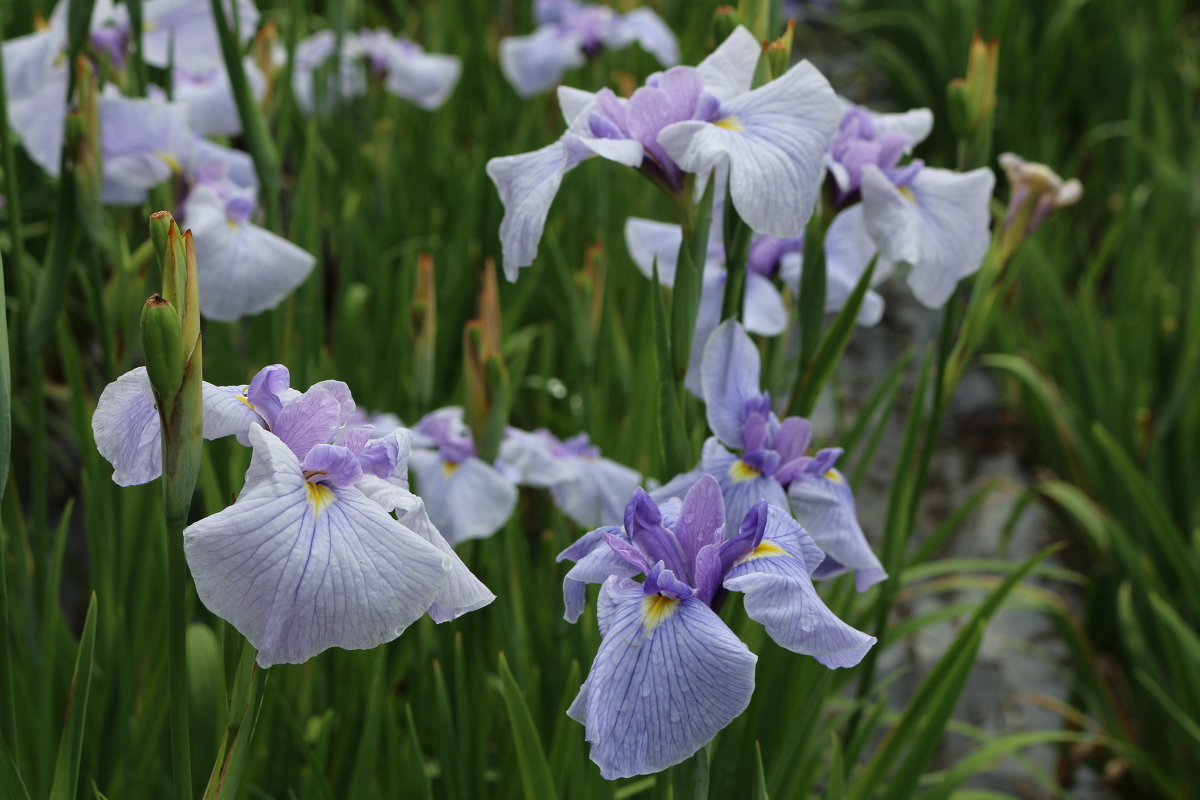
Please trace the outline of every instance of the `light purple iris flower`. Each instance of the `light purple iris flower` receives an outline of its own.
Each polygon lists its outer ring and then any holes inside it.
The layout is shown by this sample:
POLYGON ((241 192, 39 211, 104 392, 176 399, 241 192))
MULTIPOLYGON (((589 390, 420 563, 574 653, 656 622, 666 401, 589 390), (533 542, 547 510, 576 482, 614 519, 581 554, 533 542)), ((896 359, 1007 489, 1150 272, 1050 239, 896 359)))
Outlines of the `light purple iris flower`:
POLYGON ((714 167, 728 163, 731 196, 738 213, 754 231, 779 236, 797 236, 811 214, 817 197, 825 147, 836 129, 839 112, 836 96, 823 76, 807 60, 753 92, 749 90, 762 46, 745 28, 740 27, 697 67, 677 67, 653 75, 627 101, 606 88, 595 94, 559 87, 559 99, 568 128, 558 141, 532 153, 493 159, 486 166, 506 209, 500 230, 506 278, 516 280, 520 268, 533 263, 551 204, 566 173, 593 154, 639 169, 671 193, 683 192, 685 172, 707 176, 714 167))
POLYGON ((919 158, 902 165, 899 161, 927 136, 932 127, 932 114, 925 108, 898 114, 879 114, 843 101, 844 113, 837 135, 829 147, 825 163, 836 183, 839 205, 846 205, 861 196, 862 214, 844 220, 846 238, 861 242, 865 232, 878 248, 879 262, 873 279, 882 280, 891 274, 897 262, 912 266, 907 279, 915 297, 927 307, 940 308, 951 296, 959 280, 979 269, 989 244, 989 203, 996 178, 990 169, 982 168, 965 173, 926 167, 919 158))
POLYGON ((453 546, 469 539, 489 537, 502 527, 511 515, 518 497, 515 485, 493 466, 478 458, 470 430, 463 421, 463 410, 459 407, 447 407, 427 414, 413 428, 414 439, 410 465, 431 520, 453 546))
POLYGON ((306 115, 331 113, 336 97, 347 99, 366 95, 369 77, 380 79, 388 91, 427 110, 437 109, 449 98, 461 75, 461 60, 454 56, 427 53, 415 42, 395 36, 385 29, 343 33, 336 77, 330 74, 328 84, 319 91, 314 84, 315 72, 333 56, 338 47, 336 33, 330 30, 319 31, 298 44, 293 65, 293 89, 299 106, 306 115))
POLYGON ((771 410, 770 395, 760 390, 760 358, 756 347, 740 324, 730 319, 716 329, 706 347, 702 372, 707 421, 715 435, 704 443, 700 465, 695 471, 682 474, 653 492, 656 501, 681 496, 705 474, 718 480, 730 518, 744 514, 760 500, 784 508, 789 507, 827 557, 816 577, 829 577, 855 570, 857 587, 861 592, 887 577, 857 520, 854 497, 844 476, 834 467, 842 451, 838 448, 823 449, 814 456, 805 455, 813 436, 810 422, 800 417, 789 417, 780 422, 771 410), (740 457, 727 448, 741 449, 740 457))
POLYGON ((586 583, 602 583, 597 612, 603 639, 589 674, 567 714, 585 726, 592 757, 606 780, 658 772, 691 756, 746 709, 753 693, 756 658, 716 614, 728 590, 743 592, 747 616, 763 624, 771 638, 790 651, 814 656, 830 669, 856 665, 876 640, 836 618, 813 588, 812 575, 825 556, 787 511, 760 501, 738 522, 727 514, 719 486, 711 476, 704 476, 682 497, 659 505, 639 488, 626 507, 623 527, 600 528, 586 535, 557 557, 576 562, 563 581, 567 620, 575 622, 584 607, 586 583), (630 579, 644 573, 641 584, 630 579))
POLYGON ((628 497, 641 482, 642 476, 636 471, 601 456, 599 448, 591 444, 585 432, 562 442, 545 429, 529 432, 509 427, 501 445, 496 467, 519 485, 548 489, 553 500, 560 510, 581 527, 590 528, 620 523, 628 497))
MULTIPOLYGON (((152 391, 145 367, 138 367, 126 373, 104 388, 92 419, 92 427, 97 449, 114 466, 113 481, 124 486, 147 483, 161 475, 161 429, 152 391)), ((300 394, 289 388, 290 377, 287 368, 281 365, 271 365, 260 370, 247 386, 217 386, 204 382, 203 387, 204 419, 203 435, 207 440, 236 435, 243 444, 248 444, 247 434, 252 424, 268 424, 264 415, 273 413, 300 394)))
POLYGON ((307 279, 316 263, 314 256, 293 243, 251 222, 256 206, 256 188, 241 186, 227 176, 229 163, 220 157, 209 159, 197 173, 198 183, 191 189, 184 206, 184 217, 192 232, 195 244, 202 315, 212 320, 231 321, 275 307, 307 279))
POLYGON ((104 184, 101 201, 110 204, 139 204, 147 200, 149 189, 170 178, 183 176, 190 167, 193 159, 195 138, 189 126, 186 107, 177 103, 167 103, 152 98, 136 99, 120 96, 111 85, 100 98, 99 105, 104 184))
MULTIPOLYGON (((144 28, 142 37, 143 59, 149 65, 162 68, 174 67, 195 74, 204 74, 214 69, 223 68, 223 57, 210 0, 145 0, 142 11, 144 28)), ((237 0, 236 17, 234 10, 234 0, 224 0, 225 16, 231 30, 236 29, 240 43, 244 46, 256 33, 260 16, 254 0, 237 0)), ((119 22, 128 30, 129 24, 128 13, 123 5, 118 8, 119 22)))
MULTIPOLYGON (((177 67, 172 74, 173 100, 186 107, 189 125, 196 134, 205 135, 236 136, 242 134, 242 125, 230 84, 227 69, 221 64, 201 72, 191 72, 177 67)), ((265 77, 253 59, 248 57, 244 59, 243 66, 254 100, 260 103, 265 95, 267 86, 265 77)), ((162 96, 162 89, 153 85, 147 88, 149 96, 162 96)))
POLYGON ((424 515, 422 505, 403 486, 412 434, 402 428, 381 439, 370 439, 370 428, 343 428, 355 405, 345 384, 326 380, 281 407, 270 405, 257 409, 270 431, 255 422, 247 433, 254 453, 243 490, 233 505, 184 529, 184 550, 201 600, 208 609, 232 624, 258 649, 257 664, 301 663, 332 646, 364 650, 391 640, 427 611, 440 622, 488 603, 494 597, 468 571, 424 515), (394 508, 403 512, 399 522, 389 514, 394 508))
POLYGON ((574 0, 535 0, 535 16, 539 26, 531 35, 504 37, 500 43, 500 63, 503 74, 521 97, 529 97, 547 91, 560 81, 566 71, 584 64, 587 59, 594 58, 601 48, 622 49, 635 41, 665 67, 675 66, 679 59, 678 45, 672 32, 651 8, 641 7, 621 16, 607 6, 581 3, 574 0))

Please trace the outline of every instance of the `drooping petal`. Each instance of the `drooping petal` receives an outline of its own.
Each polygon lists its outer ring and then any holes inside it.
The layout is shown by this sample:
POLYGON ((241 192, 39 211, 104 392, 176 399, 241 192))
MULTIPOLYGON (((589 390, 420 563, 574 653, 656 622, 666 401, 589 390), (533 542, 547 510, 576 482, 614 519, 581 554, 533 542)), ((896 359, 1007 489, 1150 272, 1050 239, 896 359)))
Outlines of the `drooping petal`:
POLYGON ((567 714, 585 725, 591 760, 599 765, 603 778, 610 779, 656 773, 693 755, 747 708, 754 686, 754 670, 757 659, 707 605, 695 597, 673 601, 661 596, 646 597, 641 584, 610 577, 601 590, 598 612, 605 621, 603 640, 586 682, 567 714))
POLYGON ((642 49, 654 56, 663 67, 671 67, 679 62, 679 49, 675 36, 663 20, 650 7, 641 7, 622 15, 620 25, 628 35, 638 42, 642 49))
POLYGON ((140 367, 126 373, 105 388, 98 401, 92 420, 93 433, 98 451, 114 468, 113 481, 121 486, 143 484, 155 479, 161 474, 161 425, 153 402, 149 381, 145 367, 140 367))
POLYGON ((607 543, 605 534, 625 540, 623 529, 618 526, 607 526, 591 531, 557 557, 557 561, 568 559, 576 562, 564 579, 564 619, 572 623, 576 622, 584 607, 586 598, 586 585, 592 583, 601 584, 614 576, 625 578, 633 577, 639 573, 639 568, 620 555, 607 543))
POLYGON ((520 268, 531 264, 536 256, 550 206, 566 173, 592 153, 577 144, 577 137, 568 133, 557 141, 534 152, 492 159, 487 164, 487 173, 495 185, 505 208, 505 214, 500 227, 505 275, 509 281, 515 281, 520 268))
POLYGON ((792 510, 796 518, 826 555, 826 560, 814 575, 819 579, 855 570, 856 587, 860 592, 885 579, 887 575, 878 558, 873 552, 857 519, 854 498, 848 483, 840 472, 834 469, 822 475, 805 473, 794 479, 787 490, 792 510))
POLYGON ((722 118, 713 123, 696 121, 675 123, 662 130, 657 141, 683 170, 694 173, 706 172, 728 157, 730 165, 730 193, 737 212, 754 231, 778 237, 797 236, 813 212, 824 167, 824 151, 841 118, 836 96, 824 76, 805 60, 775 80, 755 90, 722 103, 722 118))
POLYGON ((304 282, 316 264, 316 258, 295 244, 252 223, 231 221, 226 215, 225 202, 213 188, 201 184, 190 193, 186 206, 186 220, 193 233, 196 252, 202 312, 206 318, 222 321, 231 321, 275 307, 304 282))
POLYGON ((626 221, 624 231, 625 240, 630 257, 638 268, 647 278, 652 279, 654 265, 657 260, 658 275, 660 284, 669 288, 673 287, 677 259, 682 240, 682 230, 679 225, 664 223, 630 216, 626 221))
POLYGON ((410 468, 416 474, 418 492, 424 501, 431 520, 452 546, 467 540, 491 536, 509 519, 516 502, 517 488, 490 465, 477 458, 470 458, 458 463, 442 460, 435 451, 414 450, 410 457, 410 468))
MULTIPOLYGON (((51 176, 58 177, 60 169, 60 158, 63 142, 63 134, 67 111, 68 72, 65 63, 50 68, 30 93, 22 97, 9 99, 9 124, 19 136, 22 144, 30 158, 51 176)), ((5 43, 5 66, 8 70, 8 43, 5 43)))
POLYGON ((429 518, 422 499, 404 490, 405 496, 397 506, 399 522, 438 549, 450 560, 451 566, 446 582, 439 591, 429 609, 430 617, 437 623, 446 622, 490 604, 496 597, 467 567, 442 536, 429 518))
POLYGON ((455 56, 427 53, 410 41, 397 41, 388 54, 388 72, 384 84, 388 91, 427 110, 433 110, 445 103, 454 89, 461 74, 461 60, 455 56))
POLYGON ((551 497, 561 511, 583 528, 593 528, 605 525, 619 525, 622 521, 625 505, 629 497, 641 482, 641 473, 605 458, 580 457, 561 461, 574 462, 574 467, 565 479, 561 479, 550 486, 551 497))
POLYGON ((703 77, 705 90, 723 102, 750 91, 757 64, 762 51, 762 46, 755 36, 740 25, 718 48, 697 66, 703 77))
POLYGON ((542 430, 531 432, 509 427, 501 443, 497 460, 498 469, 503 463, 518 484, 538 488, 548 488, 573 477, 575 464, 555 457, 551 448, 558 442, 548 431, 542 430))
MULTIPOLYGON (((701 470, 715 478, 722 489, 727 520, 740 522, 755 504, 764 500, 772 505, 786 507, 788 497, 783 488, 775 478, 763 474, 725 449, 713 436, 705 442, 702 452, 701 470)), ((727 534, 735 534, 735 530, 727 530, 727 534)))
POLYGON ((737 320, 728 320, 720 325, 709 338, 704 351, 702 381, 707 420, 711 429, 722 442, 731 447, 740 448, 743 444, 743 414, 747 401, 760 397, 759 383, 761 371, 760 356, 753 342, 737 320))
POLYGON ((499 52, 501 70, 507 80, 521 97, 526 98, 547 91, 560 81, 564 73, 569 69, 580 66, 586 61, 579 35, 564 31, 553 25, 542 25, 531 35, 506 37, 501 40, 499 52))
POLYGON ((230 386, 220 387, 205 383, 203 387, 204 419, 203 433, 206 439, 214 439, 232 435, 247 435, 252 424, 263 425, 263 419, 250 404, 245 394, 246 386, 230 386))
POLYGON ((818 661, 831 668, 855 666, 877 640, 846 624, 831 611, 817 593, 811 581, 806 550, 819 551, 805 532, 782 507, 768 508, 767 528, 759 545, 736 563, 726 575, 724 585, 727 589, 745 593, 744 606, 749 617, 763 624, 772 639, 788 650, 817 657, 818 661))
POLYGON ((201 600, 210 611, 234 625, 258 649, 257 662, 263 668, 279 663, 301 663, 328 648, 366 649, 393 639, 427 610, 445 582, 451 565, 447 556, 399 523, 353 488, 331 488, 305 482, 296 456, 278 438, 256 426, 249 431, 254 453, 243 490, 233 505, 186 528, 183 547, 201 600))
POLYGON ((346 447, 329 444, 320 443, 313 446, 307 453, 302 462, 303 473, 310 482, 331 487, 342 488, 356 484, 363 476, 362 468, 356 455, 346 447))
POLYGON ((754 271, 748 271, 745 277, 744 318, 746 331, 766 336, 778 336, 786 330, 788 321, 788 312, 780 292, 768 278, 754 271))
POLYGON ((187 122, 187 109, 183 104, 162 102, 150 99, 133 99, 105 93, 99 100, 101 141, 104 159, 103 171, 105 181, 104 202, 125 202, 132 193, 141 194, 175 174, 179 174, 192 163, 194 136, 187 122))

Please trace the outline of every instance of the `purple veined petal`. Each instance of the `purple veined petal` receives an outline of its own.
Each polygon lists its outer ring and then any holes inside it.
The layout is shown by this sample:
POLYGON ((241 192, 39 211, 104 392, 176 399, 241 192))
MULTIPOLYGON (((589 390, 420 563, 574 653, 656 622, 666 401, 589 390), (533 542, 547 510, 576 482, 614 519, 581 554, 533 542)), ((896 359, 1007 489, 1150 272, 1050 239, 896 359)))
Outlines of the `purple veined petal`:
POLYGON ((624 229, 625 242, 631 259, 642 273, 650 280, 653 276, 653 268, 656 260, 660 284, 669 288, 673 287, 677 259, 682 240, 682 228, 678 225, 634 217, 628 217, 624 229))
POLYGON ((92 427, 97 449, 114 468, 113 481, 121 486, 143 484, 155 479, 161 474, 161 428, 145 367, 139 367, 124 374, 103 390, 92 418, 92 427))
POLYGON ((316 444, 309 450, 302 463, 303 474, 309 482, 331 487, 342 488, 355 485, 363 476, 363 470, 356 455, 345 447, 328 444, 316 444))
POLYGON ((717 49, 700 63, 697 68, 703 76, 705 90, 724 102, 750 91, 755 70, 762 51, 762 44, 745 27, 739 26, 717 49))
MULTIPOLYGON (((157 67, 166 68, 173 62, 175 66, 194 72, 200 72, 222 65, 222 54, 210 4, 205 0, 148 0, 142 5, 145 28, 142 39, 143 57, 146 63, 157 67)), ((237 0, 237 18, 240 24, 239 39, 243 45, 256 33, 260 13, 252 0, 237 0)), ((226 18, 233 24, 233 0, 225 0, 226 18)))
POLYGON ((663 67, 671 67, 679 62, 679 50, 676 38, 664 21, 650 7, 639 7, 625 14, 620 19, 619 26, 624 29, 626 35, 637 41, 642 49, 656 58, 663 67))
POLYGON ((249 402, 246 395, 247 386, 215 386, 204 382, 203 387, 204 420, 203 433, 205 439, 214 439, 232 435, 242 436, 247 435, 252 424, 262 425, 264 421, 249 402))
POLYGON ((511 515, 517 499, 516 487, 491 466, 474 456, 458 463, 443 460, 436 451, 413 450, 410 456, 410 468, 416 477, 418 491, 434 524, 452 546, 470 539, 489 537, 502 527, 511 515))
MULTIPOLYGON (((363 467, 364 473, 408 490, 408 460, 411 448, 412 431, 402 428, 398 428, 386 436, 379 438, 373 438, 363 443, 358 453, 360 463, 363 467)), ((371 430, 369 426, 358 430, 371 430)))
POLYGON ((340 426, 341 407, 337 398, 323 387, 314 386, 298 398, 284 405, 271 427, 273 434, 286 444, 297 457, 303 459, 314 446, 331 442, 340 426))
POLYGON ((964 173, 925 167, 908 186, 915 199, 922 221, 920 257, 907 278, 915 297, 927 307, 939 308, 949 299, 958 281, 978 270, 988 249, 990 238, 990 217, 989 204, 995 181, 994 173, 987 167, 964 173))
POLYGON ((749 617, 763 624, 771 638, 787 650, 816 657, 823 665, 832 668, 855 666, 876 642, 875 638, 853 628, 838 618, 826 605, 815 590, 805 563, 805 549, 817 550, 803 530, 782 508, 769 507, 767 529, 759 545, 735 564, 725 577, 724 588, 745 593, 744 606, 749 617))
POLYGON ((585 725, 591 756, 606 780, 655 773, 689 758, 746 709, 754 688, 754 672, 757 659, 708 606, 695 597, 673 601, 661 596, 647 597, 640 583, 610 577, 601 590, 598 611, 605 635, 588 677, 567 714, 585 725))
POLYGON ((863 169, 862 182, 862 213, 864 226, 879 250, 880 266, 890 273, 895 263, 915 264, 920 258, 921 248, 921 218, 915 203, 907 199, 875 165, 868 165, 863 169))
POLYGON ((874 127, 875 138, 889 134, 898 133, 907 137, 910 143, 905 153, 910 153, 914 146, 924 141, 931 133, 934 122, 932 111, 927 108, 914 109, 899 113, 879 113, 857 105, 843 97, 839 96, 838 100, 843 112, 853 109, 862 109, 868 114, 874 127))
POLYGON ((788 321, 788 312, 780 292, 770 280, 757 272, 748 271, 745 279, 744 318, 746 331, 766 336, 778 336, 786 330, 788 321))
MULTIPOLYGON (((251 405, 266 422, 268 427, 273 427, 277 417, 284 404, 300 395, 290 388, 290 373, 287 367, 281 364, 273 364, 262 368, 252 378, 247 389, 247 398, 251 405)), ((248 439, 245 444, 249 446, 248 439)))
POLYGON ((786 417, 774 434, 772 448, 780 454, 781 463, 786 463, 804 455, 812 439, 812 426, 809 420, 799 417, 786 417))
MULTIPOLYGON (((772 505, 787 506, 787 494, 775 478, 764 475, 724 448, 715 437, 710 437, 705 443, 702 451, 701 470, 716 479, 722 490, 727 520, 742 520, 755 504, 764 500, 772 505)), ((737 531, 726 529, 726 534, 731 535, 737 531)))
POLYGON ((662 508, 666 501, 675 498, 681 500, 694 485, 707 473, 697 469, 676 476, 666 483, 650 492, 650 496, 662 508))
POLYGON ((201 600, 209 610, 231 623, 258 649, 257 664, 265 668, 278 663, 301 663, 328 648, 367 649, 395 638, 425 612, 446 581, 451 565, 447 557, 352 488, 333 488, 305 482, 296 456, 278 438, 256 426, 249 432, 254 452, 243 490, 233 505, 186 528, 183 547, 201 600))
POLYGON ((196 250, 202 314, 207 318, 222 321, 231 321, 272 308, 280 303, 308 277, 316 263, 316 258, 298 246, 250 222, 231 222, 227 215, 225 202, 211 186, 199 185, 190 194, 184 211, 187 222, 192 231, 196 250))
POLYGON ((574 464, 565 463, 553 454, 552 447, 559 441, 546 430, 529 432, 509 427, 501 443, 497 460, 498 469, 503 464, 511 470, 517 484, 538 488, 549 488, 556 484, 573 478, 575 473, 574 464))
POLYGON ((356 406, 349 387, 345 382, 336 380, 324 380, 313 384, 311 388, 320 388, 330 393, 339 402, 339 414, 338 421, 339 427, 345 425, 355 412, 356 406))
POLYGON ((576 562, 564 579, 564 619, 572 623, 577 621, 585 605, 587 584, 602 584, 611 576, 627 578, 637 575, 641 569, 618 554, 606 540, 605 534, 624 540, 624 530, 617 526, 608 526, 591 531, 558 556, 557 561, 568 559, 576 562))
POLYGON ((461 60, 454 56, 426 53, 411 42, 404 41, 391 48, 388 57, 388 73, 383 85, 390 92, 417 105, 426 110, 434 110, 444 104, 456 86, 461 74, 461 60))
POLYGON ((797 236, 813 212, 823 171, 825 149, 837 128, 840 117, 836 96, 823 75, 805 60, 780 77, 755 90, 722 103, 721 118, 716 122, 681 122, 667 127, 658 135, 658 141, 683 170, 694 173, 709 170, 728 156, 730 164, 730 195, 739 214, 754 231, 779 237, 797 236))
POLYGON ((710 427, 719 439, 729 447, 739 448, 743 445, 743 413, 748 401, 758 398, 761 394, 759 387, 761 367, 758 350, 737 320, 728 320, 720 325, 708 339, 703 356, 702 378, 703 394, 706 405, 706 416, 710 427))
POLYGON ((694 571, 697 557, 701 550, 710 545, 718 545, 725 540, 726 519, 725 508, 720 485, 711 475, 704 475, 685 495, 681 505, 679 518, 674 527, 674 532, 682 551, 684 564, 690 574, 678 576, 684 580, 695 579, 694 571))
POLYGON ((65 43, 65 37, 50 30, 26 35, 3 43, 3 55, 9 107, 9 125, 17 133, 29 157, 51 176, 58 177, 66 114, 69 74, 65 58, 60 59, 59 54, 65 43))
POLYGON ((491 159, 487 164, 487 173, 495 185, 505 208, 505 214, 500 227, 505 275, 509 281, 515 281, 520 268, 531 264, 535 258, 550 206, 566 173, 590 155, 591 151, 579 145, 579 137, 568 132, 556 142, 530 153, 491 159))
POLYGON ((555 25, 542 25, 531 35, 504 37, 500 43, 499 56, 502 73, 520 97, 527 98, 547 91, 560 81, 567 70, 583 65, 586 61, 579 35, 564 31, 555 25))
POLYGON ((674 170, 674 165, 658 141, 659 132, 673 123, 692 119, 704 89, 703 75, 695 68, 683 66, 672 68, 661 74, 655 85, 645 85, 636 90, 626 106, 626 117, 629 135, 641 142, 647 152, 651 153, 665 170, 674 170))
POLYGON ((356 455, 360 455, 364 446, 371 438, 374 428, 370 425, 355 427, 343 427, 337 435, 334 443, 349 450, 356 455))
POLYGON ((554 483, 550 488, 551 497, 560 510, 582 528, 591 528, 606 525, 618 525, 622 523, 626 501, 640 484, 643 477, 637 471, 605 458, 578 457, 564 460, 575 465, 568 478, 554 483))
POLYGON ((826 556, 826 560, 813 574, 819 580, 854 570, 857 590, 861 592, 888 577, 881 563, 872 550, 857 519, 853 494, 843 475, 836 469, 821 475, 802 473, 793 480, 788 489, 788 497, 793 514, 826 556))
POLYGON ((422 499, 402 489, 404 495, 396 506, 399 522, 435 547, 451 561, 451 567, 446 582, 439 591, 429 609, 430 617, 437 623, 446 622, 490 604, 496 597, 466 566, 445 540, 429 518, 422 499))

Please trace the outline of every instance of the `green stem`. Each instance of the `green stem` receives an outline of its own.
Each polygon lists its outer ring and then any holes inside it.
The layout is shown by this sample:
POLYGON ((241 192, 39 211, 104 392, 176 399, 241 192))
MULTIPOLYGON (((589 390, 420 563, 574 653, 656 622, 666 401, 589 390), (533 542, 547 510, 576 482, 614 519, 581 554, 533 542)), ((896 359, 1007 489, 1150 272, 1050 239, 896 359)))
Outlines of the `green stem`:
POLYGON ((674 800, 707 800, 709 794, 710 742, 696 752, 692 757, 672 768, 671 774, 674 800))
POLYGON ((175 800, 190 800, 192 793, 189 734, 186 659, 186 605, 187 567, 183 549, 183 531, 187 520, 186 511, 178 515, 178 509, 167 509, 167 539, 168 655, 171 744, 175 800))

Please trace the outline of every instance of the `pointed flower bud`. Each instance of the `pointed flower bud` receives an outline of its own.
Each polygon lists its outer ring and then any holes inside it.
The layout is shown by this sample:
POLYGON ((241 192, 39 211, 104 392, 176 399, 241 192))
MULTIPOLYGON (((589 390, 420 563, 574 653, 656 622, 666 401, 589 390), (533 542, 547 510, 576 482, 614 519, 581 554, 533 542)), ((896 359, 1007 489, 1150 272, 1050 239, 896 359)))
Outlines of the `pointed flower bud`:
POLYGON ((713 18, 713 35, 717 43, 724 42, 742 22, 737 10, 731 6, 723 5, 715 10, 713 18))
POLYGON ((795 24, 794 19, 789 19, 784 34, 776 40, 767 45, 765 51, 770 67, 772 76, 776 77, 784 74, 789 69, 795 24))
POLYGON ((767 0, 740 0, 737 12, 741 22, 760 42, 765 42, 768 38, 769 16, 771 3, 767 0))
POLYGON ((986 44, 976 31, 971 45, 966 77, 949 82, 947 95, 951 124, 960 142, 960 169, 965 170, 986 165, 990 160, 993 119, 996 102, 996 86, 998 63, 998 42, 995 38, 986 44))
POLYGON ((169 230, 173 224, 173 218, 170 212, 165 210, 153 213, 149 219, 149 225, 150 237, 153 243, 158 261, 162 263, 166 250, 166 244, 169 230))
POLYGON ((161 405, 170 409, 182 384, 184 372, 180 318, 174 306, 158 294, 153 294, 145 303, 141 318, 141 335, 148 377, 161 405))
POLYGON ((1046 165, 1026 161, 1015 153, 1004 153, 998 158, 1006 173, 1010 186, 1010 200, 1004 223, 1003 253, 1005 258, 1009 257, 1015 250, 1054 210, 1075 204, 1081 198, 1083 190, 1081 182, 1077 179, 1064 180, 1046 165))
POLYGON ((424 411, 432 403, 437 331, 437 317, 434 266, 431 256, 425 252, 418 257, 417 273, 411 308, 414 349, 414 376, 419 407, 424 411))

